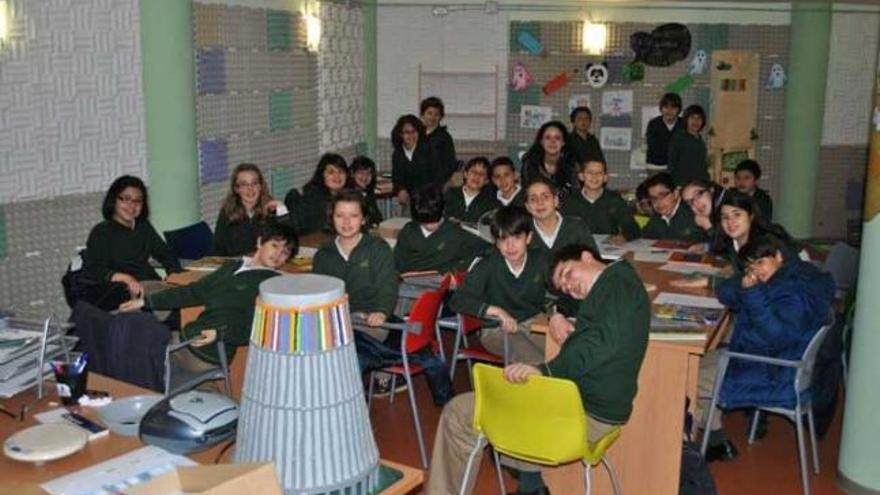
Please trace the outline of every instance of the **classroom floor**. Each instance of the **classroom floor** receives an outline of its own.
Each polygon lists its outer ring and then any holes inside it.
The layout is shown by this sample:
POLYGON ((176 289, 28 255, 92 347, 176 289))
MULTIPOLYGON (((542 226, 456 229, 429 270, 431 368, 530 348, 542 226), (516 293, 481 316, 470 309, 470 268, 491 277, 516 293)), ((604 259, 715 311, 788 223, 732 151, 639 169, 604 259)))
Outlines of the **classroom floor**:
MULTIPOLYGON (((748 447, 746 440, 747 419, 742 413, 735 413, 725 417, 725 428, 740 452, 738 459, 728 463, 717 462, 710 464, 719 495, 736 495, 740 494, 763 495, 801 494, 794 429, 792 425, 780 417, 770 417, 767 437, 748 447)), ((419 466, 418 447, 406 393, 399 393, 390 405, 387 398, 373 400, 371 418, 380 454, 384 458, 414 466, 419 466)), ((841 409, 839 400, 836 416, 825 439, 819 442, 821 474, 811 477, 812 495, 844 494, 836 485, 837 459, 841 426, 841 409)), ((429 459, 441 409, 434 406, 423 377, 415 377, 416 395, 425 435, 429 459)), ((480 494, 498 494, 498 488, 490 456, 484 454, 475 493, 480 494)), ((462 364, 457 371, 455 383, 457 392, 470 390, 466 375, 466 367, 462 364)), ((508 490, 515 489, 515 482, 507 478, 508 490)))

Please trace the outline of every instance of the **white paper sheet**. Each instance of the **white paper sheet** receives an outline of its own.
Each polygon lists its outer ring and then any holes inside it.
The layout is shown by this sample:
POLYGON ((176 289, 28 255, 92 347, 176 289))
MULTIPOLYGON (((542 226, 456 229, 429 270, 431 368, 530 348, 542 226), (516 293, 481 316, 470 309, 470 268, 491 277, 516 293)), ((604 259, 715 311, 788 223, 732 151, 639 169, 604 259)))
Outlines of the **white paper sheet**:
POLYGON ((663 292, 656 296, 653 302, 655 304, 669 304, 701 308, 720 309, 725 308, 716 298, 712 297, 698 296, 687 294, 663 292))
POLYGON ((688 274, 695 273, 712 276, 720 273, 721 269, 713 266, 700 264, 681 263, 672 262, 660 267, 660 270, 677 273, 688 274))
POLYGON ((671 252, 664 250, 640 250, 635 252, 634 260, 639 262, 662 263, 667 262, 671 252))

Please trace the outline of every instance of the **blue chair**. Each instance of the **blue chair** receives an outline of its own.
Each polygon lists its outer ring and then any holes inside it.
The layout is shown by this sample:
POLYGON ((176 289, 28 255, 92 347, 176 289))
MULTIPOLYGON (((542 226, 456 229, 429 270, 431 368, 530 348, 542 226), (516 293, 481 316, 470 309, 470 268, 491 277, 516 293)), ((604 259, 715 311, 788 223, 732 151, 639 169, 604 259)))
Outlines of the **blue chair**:
POLYGON ((177 230, 165 231, 164 234, 166 241, 179 259, 194 260, 200 259, 210 254, 212 248, 213 238, 213 233, 206 222, 201 221, 197 223, 177 230))

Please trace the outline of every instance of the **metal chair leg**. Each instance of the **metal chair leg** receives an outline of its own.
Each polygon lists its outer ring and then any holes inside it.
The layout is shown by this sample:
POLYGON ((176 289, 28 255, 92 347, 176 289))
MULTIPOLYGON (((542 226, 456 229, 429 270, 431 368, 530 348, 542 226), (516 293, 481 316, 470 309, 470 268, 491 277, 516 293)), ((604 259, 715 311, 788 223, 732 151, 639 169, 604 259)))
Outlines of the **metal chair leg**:
POLYGON ((485 437, 480 433, 473 448, 470 453, 465 467, 465 471, 460 486, 459 495, 466 495, 465 493, 471 473, 474 461, 477 456, 485 446, 486 442, 485 437))
POLYGON ((462 332, 460 326, 456 331, 456 335, 450 361, 450 380, 454 382, 454 378, 456 370, 456 366, 459 360, 459 352, 462 342, 462 332))
POLYGON ((755 438, 758 424, 759 424, 761 412, 757 407, 754 411, 751 421, 748 439, 748 444, 750 445, 754 443, 755 438))
POLYGON ((588 463, 584 463, 584 491, 585 495, 591 495, 591 467, 588 463))
POLYGON ((706 414, 706 421, 704 426, 704 430, 700 452, 704 458, 708 445, 712 422, 719 401, 720 391, 729 361, 729 357, 721 350, 717 360, 716 374, 710 406, 706 414))
POLYGON ((820 470, 818 454, 817 439, 815 428, 815 423, 812 406, 808 404, 807 409, 807 414, 813 462, 814 474, 819 474, 820 470))
POLYGON ((425 470, 429 467, 428 463, 422 430, 416 402, 414 389, 411 377, 408 373, 404 377, 408 387, 408 395, 413 416, 413 419, 417 437, 422 465, 425 470))
POLYGON ((391 375, 391 383, 389 393, 389 404, 393 404, 396 388, 396 381, 397 375, 393 373, 391 375))
POLYGON ((506 488, 503 482, 502 471, 501 466, 500 457, 497 451, 493 446, 492 450, 495 467, 498 482, 499 486, 499 490, 501 495, 506 495, 506 488))
POLYGON ((808 471, 807 466, 807 462, 803 424, 803 415, 800 406, 796 406, 794 419, 795 423, 797 440, 799 463, 803 492, 804 495, 810 495, 811 491, 808 471))
POLYGON ((369 376, 369 382, 367 402, 368 404, 368 411, 371 407, 372 400, 373 396, 375 379, 375 372, 371 372, 369 376))
POLYGON ((610 460, 606 455, 600 460, 605 467, 608 472, 612 485, 614 495, 622 495, 623 492, 616 471, 613 466, 610 460))
MULTIPOLYGON (((441 328, 439 324, 439 315, 438 318, 438 322, 435 322, 435 337, 437 344, 441 360, 445 363, 446 361, 446 356, 444 346, 442 341, 442 337, 441 328)), ((441 313, 442 311, 442 305, 441 307, 441 313)))

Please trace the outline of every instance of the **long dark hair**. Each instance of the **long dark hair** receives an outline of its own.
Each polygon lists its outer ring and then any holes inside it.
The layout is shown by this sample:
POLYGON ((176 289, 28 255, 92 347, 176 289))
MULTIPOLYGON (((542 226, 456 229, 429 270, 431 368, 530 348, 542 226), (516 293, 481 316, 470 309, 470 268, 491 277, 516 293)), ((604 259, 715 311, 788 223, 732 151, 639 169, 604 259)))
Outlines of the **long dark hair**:
POLYGON ((351 162, 349 168, 352 178, 352 185, 355 185, 353 177, 358 170, 369 170, 371 174, 371 179, 364 192, 368 194, 372 194, 374 193, 377 181, 377 168, 375 162, 371 159, 362 155, 354 157, 351 162))
POLYGON ((131 187, 141 190, 143 201, 141 212, 135 221, 146 220, 149 218, 149 206, 147 189, 144 183, 140 178, 129 175, 125 175, 117 178, 110 186, 104 198, 102 205, 102 215, 104 219, 111 220, 115 212, 115 205, 120 196, 125 189, 131 187))
POLYGON ((565 124, 557 120, 553 120, 543 124, 536 133, 533 143, 522 159, 523 164, 521 174, 523 180, 527 181, 533 178, 529 172, 536 172, 546 177, 551 177, 561 189, 564 189, 570 185, 573 189, 580 186, 576 176, 569 150, 569 134, 565 124), (541 143, 545 133, 549 128, 556 128, 561 134, 563 142, 556 172, 551 176, 544 166, 545 158, 545 151, 541 143), (535 170, 530 171, 530 167, 535 170))
MULTIPOLYGON (((759 209, 753 197, 747 194, 736 191, 727 191, 717 207, 720 216, 720 211, 723 206, 730 206, 744 210, 750 217, 749 241, 760 236, 770 235, 775 237, 784 244, 793 248, 799 245, 784 228, 780 225, 768 222, 759 213, 759 209)), ((719 228, 720 234, 725 242, 732 242, 732 240, 723 230, 719 223, 719 228)))
POLYGON ((258 178, 261 190, 259 198, 255 207, 254 216, 261 219, 264 214, 264 207, 272 199, 269 193, 267 184, 261 171, 257 165, 250 163, 241 163, 236 167, 231 175, 230 182, 230 189, 223 202, 221 209, 230 223, 238 223, 245 219, 247 214, 244 206, 239 196, 236 192, 236 184, 238 176, 241 172, 252 172, 256 174, 258 178))
POLYGON ((351 183, 351 174, 344 158, 340 155, 333 153, 326 153, 320 157, 314 173, 307 186, 316 187, 329 191, 324 183, 324 171, 330 166, 343 170, 346 174, 346 184, 342 187, 348 187, 351 183))
POLYGON ((393 128, 391 134, 391 142, 394 149, 403 149, 403 141, 401 133, 405 125, 408 124, 412 125, 418 134, 417 146, 426 138, 426 129, 423 123, 417 116, 411 114, 407 114, 400 117, 393 128))

